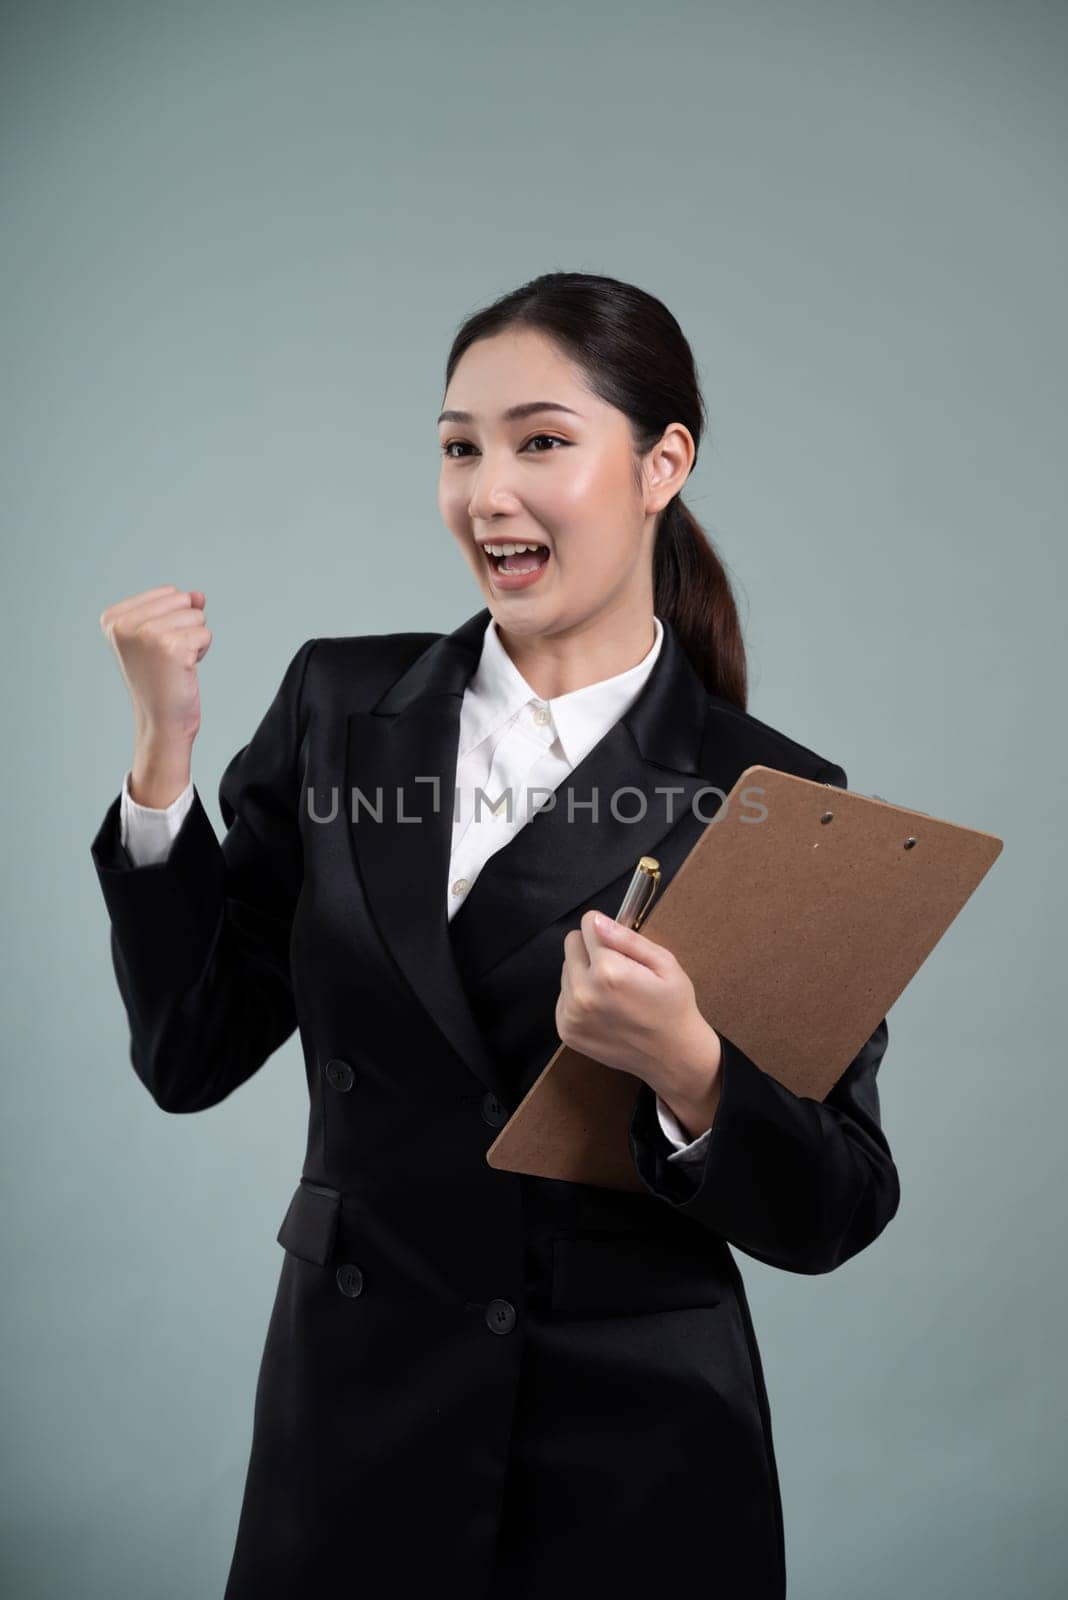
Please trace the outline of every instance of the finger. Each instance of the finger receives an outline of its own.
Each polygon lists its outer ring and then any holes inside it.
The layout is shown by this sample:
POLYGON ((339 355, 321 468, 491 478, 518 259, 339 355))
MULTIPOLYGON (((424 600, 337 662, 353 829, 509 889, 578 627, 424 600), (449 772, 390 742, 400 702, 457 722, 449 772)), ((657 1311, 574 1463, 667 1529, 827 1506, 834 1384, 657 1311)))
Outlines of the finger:
POLYGON ((204 617, 201 608, 188 608, 147 618, 142 629, 147 633, 163 633, 188 628, 204 626, 204 617))
POLYGON ((587 970, 591 964, 586 942, 581 929, 572 929, 566 935, 563 944, 565 959, 565 967, 570 960, 579 971, 587 970))
POLYGON ((131 631, 143 622, 160 617, 172 616, 195 605, 195 598, 188 592, 178 590, 172 586, 146 596, 140 596, 107 609, 101 617, 101 629, 106 633, 121 623, 124 632, 131 631))
POLYGON ((590 952, 607 948, 622 953, 657 974, 665 972, 670 956, 663 948, 637 931, 597 912, 589 911, 582 918, 583 935, 590 952))
POLYGON ((175 585, 160 585, 127 597, 114 603, 107 608, 108 612, 114 616, 121 615, 130 610, 134 609, 148 601, 164 594, 175 594, 179 592, 175 585))

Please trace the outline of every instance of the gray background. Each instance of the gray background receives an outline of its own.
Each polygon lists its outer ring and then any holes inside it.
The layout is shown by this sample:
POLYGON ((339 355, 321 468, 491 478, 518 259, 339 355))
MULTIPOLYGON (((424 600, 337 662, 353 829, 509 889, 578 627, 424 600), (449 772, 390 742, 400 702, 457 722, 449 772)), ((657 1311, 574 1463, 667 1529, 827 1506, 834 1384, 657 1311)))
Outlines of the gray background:
POLYGON ((1057 1004, 1063 946, 1065 350, 1065 11, 1037 4, 489 4, 64 4, 35 0, 3 7, 2 131, 5 678, 8 686, 3 1081, 3 1592, 12 1596, 203 1597, 222 1593, 246 1468, 256 1370, 281 1258, 274 1236, 301 1168, 307 1097, 295 1038, 233 1098, 201 1117, 161 1114, 133 1074, 89 845, 133 752, 130 704, 97 620, 109 602, 160 582, 205 589, 213 633, 193 772, 218 832, 217 777, 260 718, 294 649, 310 635, 454 628, 483 602, 435 507, 443 363, 450 336, 467 311, 539 272, 564 266, 631 279, 666 300, 694 344, 711 425, 687 498, 731 566, 751 652, 752 712, 845 765, 851 787, 1003 835, 1006 852, 891 1014, 882 1111, 904 1188, 900 1213, 875 1246, 831 1275, 806 1280, 740 1258, 764 1356, 782 1484, 792 1600, 1062 1594, 1065 1469, 1064 1074, 1057 1004))

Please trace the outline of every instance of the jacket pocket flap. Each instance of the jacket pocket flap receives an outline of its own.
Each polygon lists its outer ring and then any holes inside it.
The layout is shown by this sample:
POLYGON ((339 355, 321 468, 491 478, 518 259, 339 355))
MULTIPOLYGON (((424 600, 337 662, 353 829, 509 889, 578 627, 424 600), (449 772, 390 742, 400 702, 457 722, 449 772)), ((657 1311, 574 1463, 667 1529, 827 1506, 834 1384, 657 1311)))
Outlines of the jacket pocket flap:
POLYGON ((599 1238, 559 1236, 553 1242, 551 1309, 569 1312, 619 1314, 718 1305, 724 1289, 716 1267, 662 1237, 631 1235, 599 1238))
POLYGON ((334 1247, 340 1211, 341 1191, 311 1184, 302 1180, 293 1196, 276 1239, 293 1255, 321 1266, 328 1262, 334 1247))

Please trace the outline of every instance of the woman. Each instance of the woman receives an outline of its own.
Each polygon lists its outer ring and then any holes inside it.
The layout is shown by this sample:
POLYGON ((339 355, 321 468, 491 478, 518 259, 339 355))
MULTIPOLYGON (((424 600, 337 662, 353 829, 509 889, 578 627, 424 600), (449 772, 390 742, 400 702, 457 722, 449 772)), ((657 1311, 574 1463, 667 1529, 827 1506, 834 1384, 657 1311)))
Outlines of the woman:
POLYGON ((221 846, 188 776, 199 717, 195 668, 210 644, 202 592, 161 588, 116 604, 101 618, 135 702, 135 760, 93 843, 136 1070, 162 1109, 193 1113, 221 1102, 299 1028, 311 1101, 305 1170, 277 1237, 286 1249, 259 1374, 249 1470, 226 1600, 449 1592, 539 1598, 606 1592, 646 1599, 652 1583, 766 1600, 785 1594, 783 1529, 767 1399, 742 1281, 729 1246, 791 1272, 826 1273, 873 1242, 898 1208, 898 1177, 880 1121, 876 1074, 888 1041, 885 1019, 822 1103, 794 1095, 700 1016, 685 967, 640 933, 609 927, 639 855, 657 855, 667 885, 741 771, 756 762, 844 787, 844 770, 746 713, 745 655, 728 579, 680 496, 701 442, 703 408, 690 347, 660 301, 616 279, 557 272, 534 280, 467 320, 450 350, 440 427, 440 513, 473 572, 486 606, 454 632, 309 639, 294 655, 263 721, 220 780, 221 846), (642 1186, 630 1193, 495 1171, 484 1153, 561 1040, 635 1078, 631 1149, 642 1186))

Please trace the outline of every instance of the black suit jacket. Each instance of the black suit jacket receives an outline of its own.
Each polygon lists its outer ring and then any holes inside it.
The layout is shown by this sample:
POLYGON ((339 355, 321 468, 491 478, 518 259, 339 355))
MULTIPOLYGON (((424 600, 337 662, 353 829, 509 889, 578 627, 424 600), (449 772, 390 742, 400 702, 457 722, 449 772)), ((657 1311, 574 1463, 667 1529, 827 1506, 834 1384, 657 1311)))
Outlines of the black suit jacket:
POLYGON ((165 863, 135 868, 120 842, 117 796, 90 847, 110 918, 113 962, 129 1025, 131 1063, 158 1106, 178 1114, 205 1110, 231 1094, 298 1029, 310 1096, 305 1167, 277 1237, 285 1249, 256 1390, 250 1461, 226 1600, 305 1595, 423 1594, 443 1584, 471 1595, 587 1596, 592 1582, 646 1600, 651 1583, 760 1600, 785 1594, 783 1525, 766 1390, 742 1281, 730 1247, 795 1273, 826 1273, 873 1242, 898 1207, 898 1177, 880 1122, 876 1075, 888 1041, 885 1018, 823 1102, 794 1095, 724 1037, 721 1099, 702 1165, 693 1175, 670 1164, 651 1089, 637 1081, 630 1148, 644 1187, 633 1194, 501 1172, 487 1166, 484 1151, 553 1051, 563 938, 590 906, 614 915, 638 855, 655 853, 667 885, 740 772, 756 762, 844 787, 844 770, 704 690, 668 621, 659 657, 637 700, 580 763, 546 809, 490 859, 450 925, 445 904, 460 707, 490 613, 483 609, 454 632, 310 639, 297 650, 258 729, 225 769, 218 795, 226 833, 220 844, 197 793, 165 863))

